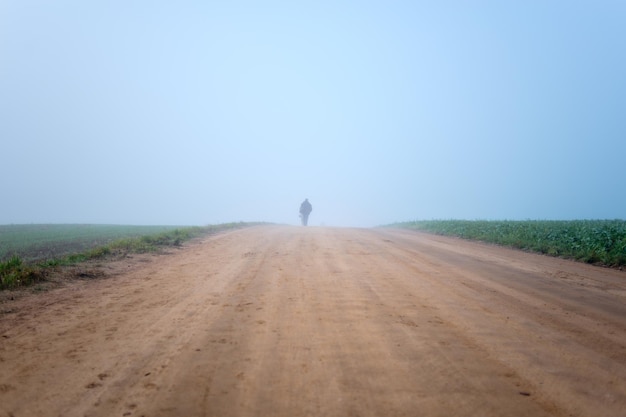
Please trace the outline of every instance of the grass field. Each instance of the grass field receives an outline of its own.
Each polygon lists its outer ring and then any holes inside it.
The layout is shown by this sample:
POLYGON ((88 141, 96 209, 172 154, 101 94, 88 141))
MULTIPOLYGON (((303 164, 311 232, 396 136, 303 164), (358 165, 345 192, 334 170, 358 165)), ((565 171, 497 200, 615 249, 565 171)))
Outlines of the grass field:
POLYGON ((178 246, 185 241, 195 237, 221 231, 254 225, 256 223, 243 223, 239 222, 198 227, 81 225, 20 225, 0 226, 0 290, 22 287, 45 280, 51 269, 72 265, 89 260, 130 253, 142 253, 155 251, 163 247, 178 246))
POLYGON ((0 263, 17 256, 25 262, 31 262, 57 258, 70 254, 87 250, 108 244, 118 239, 131 238, 156 234, 174 230, 181 227, 171 226, 130 226, 108 225, 47 225, 0 225, 0 263))
POLYGON ((415 229, 437 234, 458 237, 503 245, 544 254, 578 260, 584 262, 609 266, 621 266, 626 265, 626 220, 586 220, 564 221, 476 221, 454 220, 432 220, 397 223, 390 226, 415 229))

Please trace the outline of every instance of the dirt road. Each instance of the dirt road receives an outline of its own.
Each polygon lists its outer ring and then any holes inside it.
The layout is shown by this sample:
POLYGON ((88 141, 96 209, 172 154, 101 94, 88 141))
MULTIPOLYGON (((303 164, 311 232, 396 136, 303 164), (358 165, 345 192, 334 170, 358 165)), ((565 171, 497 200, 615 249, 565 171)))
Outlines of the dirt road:
POLYGON ((149 263, 117 264, 128 269, 109 278, 82 281, 48 292, 0 304, 0 416, 441 416, 626 416, 626 273, 492 246, 400 230, 317 228, 261 226, 210 237, 169 255, 152 258, 149 263))

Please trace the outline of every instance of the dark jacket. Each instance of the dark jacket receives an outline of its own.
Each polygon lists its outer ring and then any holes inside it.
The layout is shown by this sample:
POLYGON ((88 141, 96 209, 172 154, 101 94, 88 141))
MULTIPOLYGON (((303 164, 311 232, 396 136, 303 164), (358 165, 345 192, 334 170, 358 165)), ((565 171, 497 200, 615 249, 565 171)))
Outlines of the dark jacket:
POLYGON ((309 215, 312 210, 312 206, 309 202, 308 199, 304 199, 306 200, 301 204, 299 212, 304 215, 309 215))

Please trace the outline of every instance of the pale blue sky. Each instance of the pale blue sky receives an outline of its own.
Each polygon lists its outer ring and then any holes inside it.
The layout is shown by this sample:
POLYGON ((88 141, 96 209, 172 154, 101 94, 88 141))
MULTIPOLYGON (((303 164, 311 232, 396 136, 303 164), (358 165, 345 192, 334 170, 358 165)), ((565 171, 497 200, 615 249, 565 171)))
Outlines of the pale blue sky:
POLYGON ((307 196, 313 205, 310 225, 369 226, 416 219, 550 219, 625 218, 626 96, 626 2, 620 0, 558 1, 535 0, 515 1, 167 1, 0 0, 0 99, 1 183, 0 223, 38 223, 202 224, 254 220, 297 224, 299 203, 307 196))

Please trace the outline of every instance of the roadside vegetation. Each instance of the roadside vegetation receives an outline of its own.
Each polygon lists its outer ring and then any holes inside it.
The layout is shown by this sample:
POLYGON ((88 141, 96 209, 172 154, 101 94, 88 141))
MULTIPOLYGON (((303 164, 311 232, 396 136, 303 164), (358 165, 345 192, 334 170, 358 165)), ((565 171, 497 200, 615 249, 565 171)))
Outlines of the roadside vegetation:
POLYGON ((155 252, 168 247, 176 247, 193 238, 226 230, 251 226, 257 224, 240 222, 198 227, 142 226, 67 225, 22 225, 0 226, 0 290, 19 288, 46 280, 50 273, 61 268, 92 260, 119 257, 129 254, 155 252))
POLYGON ((448 220, 432 220, 397 223, 390 226, 420 230, 426 232, 497 244, 553 256, 577 260, 583 262, 614 267, 626 266, 626 220, 585 220, 563 221, 482 221, 448 220))
POLYGON ((18 256, 25 262, 33 262, 61 257, 69 254, 86 251, 96 247, 106 245, 119 239, 134 238, 166 232, 182 228, 178 226, 132 226, 110 225, 69 224, 34 224, 32 225, 0 225, 0 262, 6 261, 14 256, 18 256))

